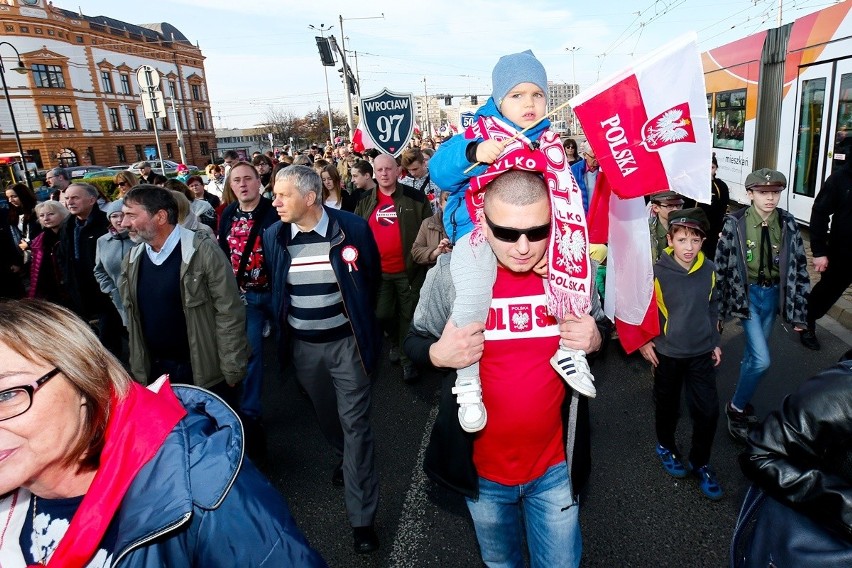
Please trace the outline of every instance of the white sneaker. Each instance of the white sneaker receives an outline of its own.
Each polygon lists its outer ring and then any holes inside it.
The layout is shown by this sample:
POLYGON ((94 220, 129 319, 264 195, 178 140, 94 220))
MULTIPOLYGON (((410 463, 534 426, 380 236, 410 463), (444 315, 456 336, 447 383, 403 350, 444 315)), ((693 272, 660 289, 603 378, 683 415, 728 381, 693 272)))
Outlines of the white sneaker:
POLYGON ((594 378, 587 363, 584 351, 569 349, 560 345, 557 351, 551 359, 550 362, 552 366, 557 372, 568 384, 573 389, 579 393, 590 398, 596 397, 596 389, 593 382, 594 378))
POLYGON ((487 414, 481 398, 482 394, 481 388, 481 384, 478 377, 474 378, 457 378, 452 393, 457 395, 457 402, 460 407, 458 413, 459 422, 462 428, 467 432, 476 432, 481 430, 485 426, 487 419, 487 414))
POLYGON ((271 324, 272 323, 268 320, 264 322, 263 330, 262 331, 262 335, 264 338, 268 338, 271 334, 272 329, 271 324))

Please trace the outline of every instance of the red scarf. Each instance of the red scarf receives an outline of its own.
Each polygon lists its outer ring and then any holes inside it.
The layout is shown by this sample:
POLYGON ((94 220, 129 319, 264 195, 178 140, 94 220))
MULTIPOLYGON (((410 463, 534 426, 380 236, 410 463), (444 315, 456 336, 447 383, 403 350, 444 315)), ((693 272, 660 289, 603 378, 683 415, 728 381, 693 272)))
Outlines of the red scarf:
POLYGON ((143 466, 156 455, 168 435, 187 413, 167 382, 156 393, 134 382, 127 395, 119 400, 113 392, 110 403, 111 413, 105 436, 105 442, 98 470, 67 530, 46 566, 64 568, 82 568, 91 560, 117 511, 130 485, 143 466))
MULTIPOLYGON (((569 316, 578 316, 588 313, 591 307, 591 269, 587 249, 588 237, 581 191, 573 176, 559 136, 547 129, 535 143, 522 134, 507 145, 499 158, 492 163, 482 175, 471 178, 470 188, 465 197, 471 219, 475 224, 471 238, 474 243, 484 241, 480 223, 485 187, 497 177, 511 169, 539 172, 550 190, 551 218, 551 231, 548 250, 548 276, 546 288, 548 310, 558 319, 562 320, 569 316)), ((517 133, 516 129, 495 116, 480 116, 464 135, 469 138, 507 140, 517 133)))

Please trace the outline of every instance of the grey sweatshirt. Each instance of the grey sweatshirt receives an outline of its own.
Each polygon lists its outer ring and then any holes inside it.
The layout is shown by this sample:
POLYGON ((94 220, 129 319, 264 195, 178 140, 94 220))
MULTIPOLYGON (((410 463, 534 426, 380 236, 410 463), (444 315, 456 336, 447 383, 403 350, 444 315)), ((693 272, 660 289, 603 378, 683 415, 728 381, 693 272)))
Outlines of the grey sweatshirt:
POLYGON ((700 253, 689 271, 681 267, 667 249, 654 266, 656 296, 660 318, 660 336, 654 339, 655 347, 658 352, 668 357, 679 358, 698 356, 710 352, 720 344, 720 336, 716 327, 718 316, 719 298, 715 283, 715 265, 700 253))

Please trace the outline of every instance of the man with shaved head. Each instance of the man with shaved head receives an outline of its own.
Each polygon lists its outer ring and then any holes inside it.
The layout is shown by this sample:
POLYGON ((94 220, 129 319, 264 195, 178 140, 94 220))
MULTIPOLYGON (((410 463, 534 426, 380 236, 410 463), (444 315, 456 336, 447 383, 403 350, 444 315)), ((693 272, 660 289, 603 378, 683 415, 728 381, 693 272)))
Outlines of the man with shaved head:
POLYGON ((425 267, 415 262, 411 254, 411 249, 423 220, 433 215, 424 194, 398 182, 400 168, 394 156, 383 154, 376 157, 373 164, 377 187, 364 194, 356 207, 355 213, 367 220, 377 243, 381 255, 382 279, 376 311, 376 315, 384 327, 391 342, 390 361, 402 363, 404 381, 411 383, 419 377, 418 371, 405 354, 400 352, 399 346, 407 333, 425 274, 425 267))

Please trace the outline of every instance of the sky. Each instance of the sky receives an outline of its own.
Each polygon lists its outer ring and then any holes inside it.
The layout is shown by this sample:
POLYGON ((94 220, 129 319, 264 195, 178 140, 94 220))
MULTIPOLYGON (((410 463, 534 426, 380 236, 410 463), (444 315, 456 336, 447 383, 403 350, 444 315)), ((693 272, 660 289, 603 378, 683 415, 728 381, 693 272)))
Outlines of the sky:
MULTIPOLYGON (((340 44, 340 19, 342 15, 347 52, 357 52, 357 68, 363 95, 372 95, 383 88, 404 93, 463 96, 474 94, 486 96, 491 93, 491 70, 501 55, 531 49, 544 65, 551 81, 579 84, 581 91, 630 64, 631 59, 639 57, 690 30, 698 33, 699 48, 703 51, 777 25, 780 3, 783 24, 833 4, 836 0, 591 0, 570 2, 545 0, 396 0, 297 2, 286 0, 239 2, 232 0, 145 0, 143 12, 136 3, 110 0, 76 0, 76 4, 53 0, 56 6, 93 16, 103 15, 137 24, 167 21, 202 48, 215 128, 246 128, 265 121, 271 109, 301 116, 319 107, 326 110, 326 83, 314 36, 319 34, 308 26, 330 28, 340 44)), ((345 110, 345 92, 337 71, 338 66, 326 67, 332 109, 345 110)), ((355 69, 354 54, 349 53, 349 64, 355 69)))

